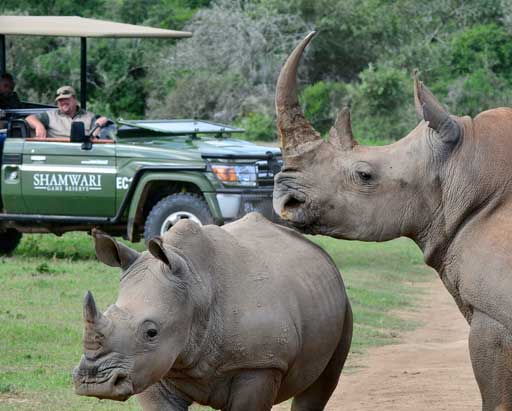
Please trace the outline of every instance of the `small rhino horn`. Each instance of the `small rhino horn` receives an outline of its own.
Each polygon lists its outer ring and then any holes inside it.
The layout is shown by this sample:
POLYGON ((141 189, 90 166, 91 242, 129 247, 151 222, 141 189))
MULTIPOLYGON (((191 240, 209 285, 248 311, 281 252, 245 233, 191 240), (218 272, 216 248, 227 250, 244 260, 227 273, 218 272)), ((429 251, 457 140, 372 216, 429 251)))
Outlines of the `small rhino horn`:
POLYGON ((83 312, 84 320, 89 323, 94 323, 98 317, 98 313, 93 295, 90 291, 88 291, 85 296, 84 301, 83 312))
POLYGON ((351 150, 357 143, 353 136, 351 122, 351 118, 350 109, 345 106, 340 111, 337 116, 334 126, 330 129, 328 141, 332 144, 341 148, 344 150, 351 150))

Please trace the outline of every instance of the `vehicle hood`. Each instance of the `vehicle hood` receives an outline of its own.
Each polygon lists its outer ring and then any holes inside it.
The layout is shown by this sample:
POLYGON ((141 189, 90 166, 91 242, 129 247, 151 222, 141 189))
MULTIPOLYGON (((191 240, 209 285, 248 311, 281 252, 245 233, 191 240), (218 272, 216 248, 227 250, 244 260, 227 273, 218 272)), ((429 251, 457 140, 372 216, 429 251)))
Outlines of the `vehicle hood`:
POLYGON ((199 160, 202 156, 209 157, 207 156, 217 157, 222 156, 238 158, 243 158, 249 156, 265 156, 270 152, 274 155, 280 155, 280 150, 278 147, 262 146, 244 140, 220 138, 202 138, 178 137, 175 136, 171 137, 161 137, 157 138, 141 137, 127 139, 125 138, 119 140, 117 157, 127 157, 164 158, 180 160, 199 160))

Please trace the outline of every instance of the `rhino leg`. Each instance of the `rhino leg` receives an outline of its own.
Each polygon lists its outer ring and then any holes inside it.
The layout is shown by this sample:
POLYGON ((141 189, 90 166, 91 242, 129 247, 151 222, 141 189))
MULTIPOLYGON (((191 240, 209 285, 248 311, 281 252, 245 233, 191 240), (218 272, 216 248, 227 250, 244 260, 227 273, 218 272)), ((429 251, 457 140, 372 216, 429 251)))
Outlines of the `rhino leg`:
POLYGON ((138 400, 144 411, 186 411, 192 402, 184 398, 170 386, 161 381, 154 384, 149 387, 143 392, 137 396, 138 400))
POLYGON ((246 370, 239 374, 233 379, 227 406, 225 411, 268 411, 272 408, 280 386, 282 378, 282 373, 274 369, 259 369, 255 370, 246 370))
POLYGON ((485 314, 475 311, 472 317, 469 340, 469 349, 474 372, 481 393, 483 404, 482 411, 512 411, 512 333, 499 323, 485 314))
POLYGON ((337 385, 346 359, 350 348, 352 336, 352 314, 350 306, 348 305, 343 326, 343 330, 340 342, 334 353, 323 372, 315 382, 304 391, 298 395, 293 399, 291 411, 323 411, 326 405, 337 385))

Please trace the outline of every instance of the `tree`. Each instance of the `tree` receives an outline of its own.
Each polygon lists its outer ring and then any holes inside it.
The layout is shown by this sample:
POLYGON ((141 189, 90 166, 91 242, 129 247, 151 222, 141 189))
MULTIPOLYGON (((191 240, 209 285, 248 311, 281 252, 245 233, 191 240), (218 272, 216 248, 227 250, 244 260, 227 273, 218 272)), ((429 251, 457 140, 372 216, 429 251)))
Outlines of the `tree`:
POLYGON ((274 89, 279 70, 288 53, 307 30, 303 21, 298 17, 280 13, 275 9, 260 6, 261 4, 243 1, 217 0, 209 8, 201 9, 184 29, 194 30, 193 38, 179 42, 174 49, 163 58, 160 65, 152 72, 152 76, 161 84, 175 85, 173 89, 154 90, 149 106, 149 114, 158 117, 173 115, 187 116, 183 108, 197 107, 191 114, 209 115, 220 120, 229 121, 252 112, 273 115, 274 108, 274 89))
MULTIPOLYGON (((490 107, 510 104, 507 91, 512 84, 512 0, 316 0, 115 0, 83 0, 79 2, 68 0, 4 0, 0 5, 1 14, 77 15, 159 27, 190 30, 194 33, 191 39, 172 41, 142 40, 89 40, 89 107, 113 117, 198 117, 235 122, 251 129, 248 134, 257 139, 273 134, 274 98, 276 78, 283 63, 296 44, 313 28, 320 33, 307 49, 299 69, 300 97, 307 115, 317 129, 325 133, 333 121, 340 104, 352 104, 355 130, 362 137, 400 137, 416 122, 412 102, 412 70, 418 67, 421 77, 450 110, 458 114, 473 114, 490 107)), ((29 100, 52 103, 55 88, 65 83, 79 86, 79 43, 77 39, 8 37, 8 69, 16 76, 19 95, 29 100)))

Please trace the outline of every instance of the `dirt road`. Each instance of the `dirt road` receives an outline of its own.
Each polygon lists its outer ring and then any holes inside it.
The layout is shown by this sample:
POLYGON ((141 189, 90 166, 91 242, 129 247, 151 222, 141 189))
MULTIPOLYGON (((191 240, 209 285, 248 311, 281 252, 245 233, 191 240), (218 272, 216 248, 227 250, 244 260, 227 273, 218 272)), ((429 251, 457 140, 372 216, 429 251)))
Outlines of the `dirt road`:
MULTIPOLYGON (((427 285, 428 291, 418 310, 406 316, 424 325, 401 336, 401 344, 393 345, 372 349, 364 356, 350 360, 352 364, 363 368, 355 372, 345 373, 327 407, 328 411, 340 410, 361 411, 439 411, 443 410, 458 411, 479 410, 481 406, 480 395, 472 373, 467 344, 468 326, 439 279, 427 285)), ((283 404, 272 409, 279 410, 289 409, 283 404)))

